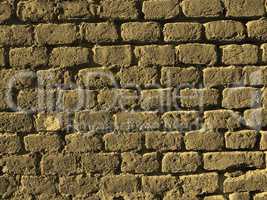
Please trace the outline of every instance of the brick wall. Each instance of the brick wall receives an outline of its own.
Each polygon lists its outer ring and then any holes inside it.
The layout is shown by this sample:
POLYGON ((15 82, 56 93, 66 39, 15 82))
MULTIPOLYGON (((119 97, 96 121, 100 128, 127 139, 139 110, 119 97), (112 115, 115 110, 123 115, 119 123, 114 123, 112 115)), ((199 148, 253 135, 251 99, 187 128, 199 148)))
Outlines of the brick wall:
POLYGON ((267 172, 266 168, 267 136, 267 41, 267 16, 267 1, 263 0, 9 0, 0 0, 0 192, 0 199, 23 200, 226 200, 267 200, 267 172))

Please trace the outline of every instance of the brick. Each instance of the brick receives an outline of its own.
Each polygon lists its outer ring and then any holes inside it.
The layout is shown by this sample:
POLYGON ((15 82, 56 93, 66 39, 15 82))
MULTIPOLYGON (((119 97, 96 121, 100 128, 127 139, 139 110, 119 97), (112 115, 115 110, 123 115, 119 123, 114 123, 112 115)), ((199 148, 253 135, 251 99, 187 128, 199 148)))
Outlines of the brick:
POLYGON ((199 151, 200 150, 208 151, 221 150, 224 146, 224 140, 223 136, 219 133, 211 131, 202 131, 196 130, 198 131, 191 131, 186 133, 184 137, 184 141, 186 149, 189 150, 199 151))
POLYGON ((159 194, 170 190, 178 186, 178 181, 177 177, 168 175, 165 176, 143 176, 142 179, 142 191, 149 192, 155 194, 159 194))
POLYGON ((77 26, 76 28, 75 24, 67 23, 69 24, 40 24, 36 26, 35 31, 35 35, 37 43, 41 45, 52 45, 67 44, 71 44, 75 42, 77 40, 78 36, 77 31, 77 26))
POLYGON ((254 200, 263 200, 267 198, 267 193, 265 192, 261 192, 263 193, 258 193, 254 195, 254 200))
POLYGON ((175 189, 168 191, 164 197, 164 200, 172 200, 177 199, 181 200, 179 199, 188 200, 199 200, 199 196, 198 198, 195 194, 186 193, 182 193, 184 192, 179 191, 179 189, 175 189))
POLYGON ((159 117, 157 112, 121 112, 114 115, 115 123, 115 129, 121 131, 133 131, 131 130, 143 131, 148 130, 146 131, 158 129, 160 126, 160 117, 159 117))
POLYGON ((147 200, 156 200, 156 199, 155 195, 151 194, 152 193, 142 192, 136 192, 132 193, 124 195, 124 199, 127 200, 136 200, 140 199, 147 200))
POLYGON ((113 121, 112 116, 110 112, 102 111, 97 112, 91 111, 83 111, 79 112, 76 112, 75 114, 74 121, 74 125, 75 129, 83 132, 86 131, 109 131, 113 129, 113 121))
POLYGON ((245 34, 245 27, 241 22, 230 20, 223 20, 219 21, 215 21, 204 24, 206 37, 208 40, 221 41, 240 41, 244 39, 245 39, 246 35, 245 34))
POLYGON ((1 175, 0 178, 0 182, 1 186, 0 189, 1 197, 3 198, 7 198, 11 196, 9 195, 12 195, 17 189, 17 183, 14 177, 7 175, 1 175))
POLYGON ((211 195, 213 196, 208 196, 203 199, 205 200, 226 200, 224 196, 222 195, 211 195))
POLYGON ((219 104, 219 91, 215 89, 210 89, 206 88, 202 89, 193 89, 185 88, 187 89, 180 90, 180 98, 181 104, 182 106, 187 108, 198 107, 204 107, 215 106, 219 104))
MULTIPOLYGON (((94 62, 100 65, 109 66, 127 66, 131 65, 132 61, 132 49, 130 45, 120 45, 116 46, 96 46, 93 48, 94 56, 94 62)), ((106 1, 108 0, 104 0, 106 1)))
POLYGON ((28 135, 24 137, 24 141, 25 147, 26 150, 32 152, 55 152, 59 151, 62 147, 63 142, 59 135, 51 134, 44 135, 38 134, 40 135, 28 135))
POLYGON ((186 0, 181 3, 181 5, 182 9, 185 16, 190 17, 218 17, 222 15, 223 13, 223 8, 221 2, 218 0, 211 0, 213 1, 207 0, 186 0))
POLYGON ((80 65, 84 64, 88 64, 89 60, 90 53, 88 48, 76 47, 61 47, 57 48, 54 48, 49 59, 49 63, 51 66, 58 67, 66 67, 80 65))
POLYGON ((260 152, 216 152, 214 153, 205 153, 203 158, 204 162, 204 169, 209 170, 223 170, 240 168, 241 167, 242 169, 247 168, 262 168, 264 164, 264 155, 260 152))
POLYGON ((180 13, 179 1, 177 0, 159 0, 153 1, 155 0, 148 0, 150 1, 145 1, 143 2, 142 11, 144 14, 145 19, 155 19, 153 20, 162 19, 169 19, 177 17, 181 12, 180 13))
POLYGON ((50 21, 55 19, 57 14, 56 5, 56 3, 52 1, 48 1, 34 0, 27 1, 22 0, 24 1, 20 1, 17 6, 17 14, 19 18, 23 21, 30 21, 34 22, 41 21, 50 21))
POLYGON ((121 69, 118 75, 120 80, 120 85, 124 88, 137 88, 141 87, 141 88, 145 87, 150 87, 157 86, 159 77, 157 68, 155 67, 144 67, 136 66, 133 66, 129 67, 121 68, 121 69))
POLYGON ((208 65, 212 65, 216 64, 217 60, 216 46, 209 44, 192 44, 188 43, 190 44, 182 44, 177 46, 176 48, 176 52, 179 62, 186 64, 197 64, 208 65))
POLYGON ((7 96, 13 96, 14 94, 15 93, 7 89, 2 89, 0 85, 0 87, 0 110, 3 111, 8 110, 11 106, 9 105, 9 101, 7 101, 7 96))
POLYGON ((120 152, 135 151, 140 151, 142 148, 142 135, 138 133, 117 133, 113 132, 104 135, 103 139, 105 143, 105 150, 108 151, 120 152))
POLYGON ((236 0, 238 1, 232 0, 225 0, 224 4, 226 9, 226 16, 229 17, 248 17, 261 16, 265 14, 265 10, 264 7, 265 1, 263 0, 256 0, 252 2, 248 0, 236 0))
POLYGON ((105 18, 119 19, 123 20, 130 19, 137 19, 139 14, 138 13, 136 2, 137 1, 131 0, 103 0, 100 5, 102 9, 100 13, 100 17, 105 18))
POLYGON ((204 173, 202 174, 192 175, 180 176, 180 180, 182 181, 182 187, 184 192, 186 193, 190 193, 191 195, 196 194, 194 195, 201 194, 205 194, 214 193, 218 188, 219 190, 219 178, 217 173, 204 173))
POLYGON ((165 89, 159 89, 143 90, 141 91, 140 104, 141 108, 145 110, 159 110, 170 109, 174 100, 173 97, 173 93, 172 88, 167 88, 165 89))
POLYGON ((250 198, 250 194, 247 192, 244 192, 240 193, 235 193, 229 194, 229 199, 232 200, 238 200, 240 199, 245 200, 249 200, 250 198))
POLYGON ((222 106, 229 109, 248 108, 254 107, 260 104, 261 93, 260 92, 258 89, 249 87, 241 87, 239 88, 227 88, 223 90, 223 95, 222 106))
POLYGON ((266 32, 267 26, 267 20, 265 19, 258 19, 260 20, 256 20, 250 21, 246 24, 248 33, 248 37, 252 39, 254 39, 262 41, 262 40, 265 41, 267 40, 267 30, 266 32))
POLYGON ((257 141, 257 132, 252 130, 241 130, 243 131, 231 132, 227 132, 225 135, 226 148, 231 149, 251 149, 255 148, 257 141))
POLYGON ((205 87, 214 87, 219 86, 240 85, 242 82, 242 68, 230 66, 231 67, 213 67, 204 69, 203 72, 204 83, 205 87))
POLYGON ((194 172, 198 170, 198 169, 201 165, 201 158, 199 154, 195 152, 187 152, 185 153, 169 153, 165 154, 162 160, 162 171, 168 173, 175 173, 190 172, 194 172))
POLYGON ((34 68, 47 65, 48 60, 47 59, 47 49, 43 47, 31 47, 27 48, 15 48, 10 50, 9 55, 9 61, 11 66, 18 67, 29 67, 34 68))
POLYGON ((0 150, 1 154, 14 154, 19 152, 22 148, 22 144, 20 138, 15 134, 2 134, 4 135, 0 135, 0 150))
POLYGON ((2 48, 0 48, 0 67, 2 67, 6 65, 5 52, 6 51, 2 48))
POLYGON ((92 154, 94 153, 89 153, 87 154, 82 154, 81 157, 81 166, 83 170, 87 173, 92 173, 105 174, 103 175, 109 174, 113 174, 118 170, 120 163, 120 161, 118 155, 114 153, 98 153, 92 154))
POLYGON ((178 23, 168 23, 164 25, 163 33, 164 35, 164 41, 168 42, 173 41, 185 42, 190 41, 197 41, 201 39, 202 34, 202 30, 203 28, 201 24, 197 23, 180 22, 178 23))
POLYGON ((260 49, 262 52, 262 62, 267 63, 267 42, 266 44, 262 44, 260 49))
POLYGON ((57 154, 53 153, 55 154, 47 154, 43 156, 40 164, 41 168, 41 174, 44 175, 68 175, 76 173, 79 171, 78 164, 78 156, 74 154, 57 154))
POLYGON ((243 72, 244 84, 246 85, 253 86, 262 85, 266 85, 267 83, 266 75, 267 71, 267 67, 255 66, 247 66, 243 68, 243 72))
POLYGON ((135 55, 138 60, 138 65, 141 66, 147 66, 162 65, 160 66, 169 65, 174 65, 175 63, 175 51, 173 46, 169 45, 148 45, 144 46, 140 46, 135 48, 135 55))
POLYGON ((267 132, 263 131, 260 131, 261 138, 260 139, 260 149, 263 150, 267 150, 267 132))
POLYGON ((126 89, 106 89, 99 91, 97 98, 97 103, 98 103, 101 110, 124 110, 131 109, 137 106, 138 95, 136 90, 126 89))
POLYGON ((137 192, 138 182, 137 177, 136 177, 133 175, 112 175, 104 177, 101 180, 101 190, 109 194, 120 193, 128 193, 137 192))
POLYGON ((10 19, 12 15, 12 7, 10 3, 6 0, 5 0, 1 2, 0 5, 0 24, 10 19))
POLYGON ((38 104, 38 98, 39 100, 38 92, 30 89, 31 90, 20 90, 17 97, 17 102, 18 110, 21 111, 35 111, 37 110, 39 105, 38 104))
POLYGON ((64 150, 67 152, 77 153, 86 152, 97 152, 101 150, 102 150, 102 146, 103 146, 101 138, 94 134, 86 133, 73 133, 75 134, 70 134, 65 136, 66 145, 65 146, 64 150))
POLYGON ((244 115, 245 124, 249 127, 254 128, 252 129, 257 129, 257 130, 263 127, 267 126, 267 118, 265 117, 266 115, 267 114, 265 109, 261 108, 257 108, 255 109, 251 109, 245 110, 244 115))
POLYGON ((59 189, 60 193, 68 195, 79 196, 85 196, 93 192, 97 192, 99 188, 99 182, 98 178, 87 176, 80 175, 76 176, 62 177, 59 179, 59 189))
POLYGON ((13 25, 9 26, 5 25, 1 25, 3 26, 0 26, 0 32, 1 36, 0 41, 0 46, 29 46, 33 44, 33 30, 31 26, 29 25, 13 25))
POLYGON ((157 131, 153 132, 146 132, 145 135, 145 145, 148 150, 163 151, 172 151, 181 150, 182 148, 182 134, 178 132, 164 132, 157 131))
POLYGON ((211 129, 228 129, 233 130, 231 129, 239 128, 241 125, 241 117, 239 113, 231 110, 226 110, 221 109, 221 110, 204 111, 204 124, 206 128, 211 129))
POLYGON ((121 25, 121 36, 123 40, 127 41, 146 42, 155 42, 160 40, 161 35, 161 31, 160 26, 158 23, 154 22, 129 22, 121 25))
POLYGON ((116 26, 112 23, 108 22, 105 22, 101 23, 82 23, 80 27, 81 31, 82 38, 88 42, 93 43, 99 43, 114 42, 118 40, 118 35, 116 26))
POLYGON ((192 86, 194 86, 199 82, 200 78, 200 72, 196 69, 198 68, 192 67, 183 68, 177 67, 163 67, 161 70, 161 77, 160 81, 163 86, 172 87, 192 86))
POLYGON ((264 170, 252 170, 254 171, 249 171, 247 172, 242 175, 235 177, 230 177, 225 180, 223 184, 224 192, 230 193, 231 192, 237 192, 260 191, 265 191, 267 188, 266 189, 267 184, 267 180, 266 171, 264 170))
POLYGON ((194 129, 200 125, 200 119, 199 112, 197 111, 169 111, 171 112, 167 112, 162 115, 162 119, 164 123, 164 127, 169 130, 182 130, 187 129, 191 130, 194 129))
POLYGON ((146 153, 142 155, 140 154, 129 152, 122 154, 122 158, 121 171, 125 173, 132 173, 143 174, 150 173, 159 172, 160 168, 160 164, 159 162, 157 153, 146 153))
POLYGON ((95 68, 83 69, 79 70, 78 75, 78 82, 77 80, 78 85, 82 87, 82 88, 95 89, 100 89, 115 86, 116 88, 117 84, 117 83, 111 70, 107 69, 108 68, 98 67, 100 68, 95 68))
MULTIPOLYGON (((36 158, 32 155, 28 155, 22 155, 18 156, 16 155, 7 157, 2 161, 3 163, 3 172, 8 174, 19 175, 35 175, 37 171, 37 165, 36 167, 37 162, 36 158)), ((1 164, 2 166, 2 163, 1 164)))
POLYGON ((12 112, 14 113, 8 112, 1 112, 0 115, 0 131, 3 132, 29 132, 33 130, 33 121, 31 116, 25 113, 19 112, 12 112))
POLYGON ((257 64, 258 62, 258 52, 259 50, 257 46, 255 45, 247 44, 241 45, 231 44, 233 45, 229 45, 221 46, 222 52, 222 63, 228 65, 242 65, 257 64))

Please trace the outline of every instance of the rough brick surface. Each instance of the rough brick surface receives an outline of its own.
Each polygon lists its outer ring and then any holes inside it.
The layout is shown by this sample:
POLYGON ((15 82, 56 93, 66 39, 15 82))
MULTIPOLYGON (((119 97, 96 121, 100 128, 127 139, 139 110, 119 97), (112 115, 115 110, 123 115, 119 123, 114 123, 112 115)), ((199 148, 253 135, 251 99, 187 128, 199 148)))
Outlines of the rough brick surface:
POLYGON ((267 195, 267 17, 267 0, 0 0, 0 199, 7 200, 194 200, 267 200, 267 195))

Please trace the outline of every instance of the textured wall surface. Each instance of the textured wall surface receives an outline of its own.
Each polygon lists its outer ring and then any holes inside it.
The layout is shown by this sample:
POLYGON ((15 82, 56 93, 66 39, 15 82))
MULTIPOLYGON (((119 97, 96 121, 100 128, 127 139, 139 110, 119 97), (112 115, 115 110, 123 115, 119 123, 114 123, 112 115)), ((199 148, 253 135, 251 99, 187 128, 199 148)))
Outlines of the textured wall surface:
POLYGON ((0 0, 0 192, 0 199, 25 200, 267 200, 267 108, 267 17, 267 1, 262 0, 79 0, 0 0))

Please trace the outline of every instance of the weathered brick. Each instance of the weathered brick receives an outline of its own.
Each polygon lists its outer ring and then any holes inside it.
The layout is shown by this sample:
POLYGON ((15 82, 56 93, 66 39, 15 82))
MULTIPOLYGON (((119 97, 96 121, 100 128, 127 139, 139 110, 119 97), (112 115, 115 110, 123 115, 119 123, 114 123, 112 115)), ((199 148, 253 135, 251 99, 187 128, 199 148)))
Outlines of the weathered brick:
POLYGON ((38 99, 42 97, 40 96, 38 96, 38 92, 35 90, 29 89, 31 90, 20 90, 17 97, 17 102, 18 110, 21 111, 35 111, 39 108, 38 101, 39 103, 38 99))
POLYGON ((75 133, 73 134, 67 135, 65 136, 66 144, 64 150, 67 152, 72 152, 76 153, 85 152, 97 152, 101 150, 102 150, 102 146, 103 146, 101 138, 94 134, 88 133, 75 133))
POLYGON ((214 153, 205 153, 203 157, 204 163, 204 168, 207 170, 224 170, 236 168, 243 168, 241 169, 248 168, 262 168, 264 165, 264 154, 261 152, 216 152, 214 153))
POLYGON ((220 150, 223 148, 224 144, 224 140, 223 135, 222 135, 219 133, 211 131, 206 131, 199 130, 195 131, 192 131, 188 132, 185 134, 184 139, 185 146, 187 150, 193 150, 197 151, 202 150, 209 151, 220 150))
POLYGON ((148 150, 165 151, 170 151, 181 150, 182 148, 182 134, 178 132, 162 132, 157 131, 153 132, 146 132, 145 135, 145 145, 148 150))
POLYGON ((5 52, 6 51, 2 48, 0 48, 0 67, 2 67, 6 65, 5 52))
POLYGON ((177 17, 181 13, 179 5, 179 0, 157 0, 155 1, 153 0, 143 1, 142 11, 144 14, 145 19, 155 19, 153 20, 160 19, 169 19, 177 17))
POLYGON ((159 40, 161 36, 161 30, 159 24, 155 22, 128 22, 130 23, 125 23, 121 25, 121 36, 123 40, 127 41, 146 42, 154 42, 159 41, 159 40))
POLYGON ((226 148, 231 149, 252 149, 256 146, 257 140, 257 132, 252 130, 244 130, 240 131, 234 132, 229 132, 225 133, 225 136, 226 148))
POLYGON ((262 85, 266 85, 267 83, 266 75, 267 73, 267 67, 263 66, 247 66, 243 68, 243 74, 244 84, 246 85, 253 86, 262 85))
POLYGON ((127 194, 122 197, 126 200, 136 200, 140 199, 145 200, 156 200, 155 194, 154 196, 153 194, 146 192, 136 192, 128 194, 127 194))
POLYGON ((227 85, 225 86, 232 85, 241 85, 242 81, 242 69, 243 68, 230 66, 231 67, 213 67, 204 69, 203 71, 204 85, 207 87, 211 87, 222 86, 227 85))
POLYGON ((256 89, 257 88, 245 87, 241 87, 239 88, 227 88, 223 90, 223 95, 222 106, 229 109, 248 108, 254 107, 259 105, 260 104, 261 96, 260 90, 256 89))
POLYGON ((245 27, 241 22, 230 20, 223 20, 219 21, 215 21, 204 24, 206 37, 208 40, 221 41, 240 41, 244 39, 245 39, 246 35, 245 34, 245 27))
POLYGON ((260 142, 260 149, 263 150, 267 150, 267 132, 265 131, 261 131, 260 134, 261 135, 260 142))
POLYGON ((24 137, 24 141, 25 147, 26 150, 32 152, 53 152, 59 151, 62 146, 63 142, 59 135, 53 134, 48 134, 44 135, 40 134, 38 135, 28 135, 24 137))
POLYGON ((129 19, 137 19, 139 14, 138 13, 136 2, 135 0, 102 0, 100 5, 102 9, 101 8, 100 16, 104 18, 120 19, 124 20, 129 19))
POLYGON ((1 175, 0 178, 0 183, 1 187, 0 188, 1 198, 9 198, 18 188, 17 189, 17 184, 18 184, 15 178, 16 177, 14 177, 7 175, 1 175))
POLYGON ((250 194, 247 192, 242 192, 240 193, 235 193, 229 194, 229 200, 239 200, 240 199, 245 200, 249 200, 250 198, 250 194))
POLYGON ((200 72, 196 69, 198 68, 190 67, 185 68, 175 67, 163 67, 161 70, 161 77, 160 81, 163 86, 172 87, 192 86, 194 86, 199 82, 200 78, 200 72))
POLYGON ((0 25, 3 21, 4 22, 10 19, 12 15, 12 7, 9 1, 5 0, 1 2, 0 5, 0 25))
POLYGON ((165 192, 174 188, 178 186, 178 178, 174 176, 167 175, 165 176, 143 176, 142 179, 142 190, 146 192, 150 192, 154 194, 159 194, 165 192))
POLYGON ((11 154, 18 153, 22 148, 22 144, 20 138, 15 134, 2 134, 4 135, 0 135, 0 150, 1 154, 11 154))
POLYGON ((141 108, 145 110, 159 110, 170 109, 174 100, 173 97, 173 92, 172 88, 167 88, 165 89, 159 89, 143 90, 141 91, 140 104, 141 108))
POLYGON ((166 192, 164 196, 163 200, 176 200, 180 199, 185 200, 200 200, 199 197, 195 196, 197 195, 192 193, 184 193, 180 190, 183 190, 178 188, 177 189, 173 189, 169 191, 166 192))
POLYGON ((257 64, 258 62, 258 54, 259 50, 258 46, 249 44, 245 44, 241 45, 231 44, 233 45, 227 45, 219 47, 222 49, 222 63, 228 65, 240 65, 257 64))
POLYGON ((195 107, 202 107, 215 106, 219 104, 219 91, 215 89, 210 89, 206 88, 202 89, 189 89, 187 88, 180 91, 180 97, 181 105, 184 107, 190 108, 195 107))
POLYGON ((176 51, 178 58, 179 62, 186 64, 195 64, 212 65, 216 64, 217 60, 216 46, 215 45, 207 44, 192 44, 188 43, 190 44, 183 44, 179 45, 176 47, 176 51))
POLYGON ((34 22, 41 21, 50 21, 55 19, 57 14, 57 9, 56 2, 54 1, 31 0, 30 0, 22 0, 24 1, 20 1, 17 6, 17 14, 20 19, 24 21, 30 21, 34 22))
POLYGON ((78 156, 74 154, 47 154, 43 156, 40 164, 41 168, 41 173, 44 175, 68 175, 76 173, 79 171, 78 164, 78 156))
POLYGON ((182 130, 187 129, 191 130, 194 129, 200 125, 200 116, 198 111, 169 111, 171 112, 167 112, 162 115, 162 119, 164 123, 164 127, 167 129, 172 130, 182 130))
POLYGON ((249 171, 244 174, 241 175, 236 177, 230 177, 225 180, 223 184, 224 192, 230 193, 231 192, 237 192, 260 191, 266 191, 267 187, 267 181, 266 170, 252 170, 254 171, 249 171))
POLYGON ((168 42, 171 41, 197 41, 201 39, 203 26, 199 23, 195 23, 189 22, 191 23, 183 22, 179 22, 177 23, 168 23, 164 25, 163 33, 164 35, 164 41, 168 42))
POLYGON ((37 43, 41 45, 50 45, 67 44, 71 44, 75 42, 78 38, 77 28, 75 24, 74 24, 68 23, 70 24, 40 24, 35 27, 35 35, 37 43))
POLYGON ((129 45, 120 45, 116 46, 96 46, 93 48, 94 56, 94 62, 101 65, 108 66, 127 66, 131 65, 132 61, 132 47, 129 45))
POLYGON ((121 171, 125 173, 135 173, 139 174, 154 173, 159 171, 160 169, 160 164, 159 162, 157 153, 146 153, 142 155, 140 154, 129 152, 122 154, 122 158, 121 171))
POLYGON ((148 45, 144 46, 140 46, 135 48, 135 54, 138 60, 138 65, 141 66, 145 66, 162 65, 160 66, 169 65, 174 65, 175 63, 175 51, 173 46, 171 45, 148 45))
POLYGON ((117 133, 113 132, 104 135, 103 139, 105 142, 105 149, 108 151, 120 152, 133 151, 138 151, 142 149, 142 135, 138 133, 117 133))
POLYGON ((68 195, 79 196, 85 196, 93 192, 97 192, 99 188, 99 182, 98 178, 87 176, 80 175, 76 176, 62 177, 59 179, 59 189, 60 193, 68 195))
POLYGON ((259 128, 263 127, 267 126, 267 118, 265 117, 267 113, 267 110, 262 108, 257 108, 255 109, 251 109, 245 110, 244 115, 245 124, 250 127, 254 129, 261 129, 259 128))
POLYGON ((23 45, 24 46, 28 46, 32 45, 33 41, 33 30, 31 26, 29 25, 13 25, 9 26, 5 25, 1 25, 3 26, 0 26, 0 32, 1 36, 0 41, 0 46, 19 46, 23 45))
POLYGON ((118 33, 116 27, 113 23, 107 22, 104 22, 100 23, 82 23, 80 27, 81 31, 82 38, 87 41, 91 43, 99 43, 114 42, 118 40, 118 33))
POLYGON ((160 118, 157 112, 121 112, 114 115, 115 123, 115 128, 120 131, 128 131, 135 130, 140 131, 151 130, 155 130, 159 128, 160 126, 160 118))
POLYGON ((211 195, 213 196, 208 196, 203 199, 205 200, 226 200, 226 198, 222 195, 211 195))
POLYGON ((198 169, 201 165, 201 158, 199 154, 195 152, 187 152, 185 153, 169 153, 165 154, 162 160, 162 171, 168 173, 173 173, 190 172, 194 172, 198 170, 198 169))
POLYGON ((33 68, 41 66, 46 66, 48 62, 47 55, 47 49, 43 47, 30 47, 28 48, 15 48, 10 50, 9 55, 9 61, 11 66, 18 67, 29 67, 33 68))
POLYGON ((122 87, 126 88, 128 87, 129 88, 150 87, 157 86, 159 77, 157 68, 155 67, 146 67, 134 66, 130 66, 132 67, 122 68, 121 69, 118 75, 120 79, 120 83, 122 87))
POLYGON ((110 112, 102 111, 97 112, 91 111, 83 111, 79 112, 76 112, 75 114, 74 121, 74 125, 75 129, 83 132, 86 131, 109 131, 113 129, 113 122, 112 115, 110 112))
POLYGON ((3 132, 29 132, 33 130, 33 120, 31 116, 25 113, 19 112, 12 112, 14 113, 8 112, 1 112, 0 115, 0 131, 3 132))
POLYGON ((265 200, 267 197, 267 192, 261 192, 263 193, 258 193, 254 195, 254 200, 265 200))
POLYGON ((226 8, 226 16, 231 17, 248 17, 261 16, 265 14, 265 10, 264 7, 265 1, 263 0, 256 0, 252 2, 253 1, 247 0, 225 0, 224 3, 224 4, 226 8))
POLYGON ((101 180, 101 190, 105 192, 110 194, 119 193, 126 193, 137 192, 138 188, 138 182, 137 177, 136 177, 133 175, 112 175, 104 177, 101 180))
POLYGON ((49 59, 49 63, 51 66, 58 67, 58 66, 63 67, 75 66, 77 65, 88 64, 89 60, 90 53, 88 48, 76 47, 60 47, 58 48, 54 48, 49 59))
POLYGON ((182 1, 181 5, 184 15, 188 17, 217 17, 222 15, 223 13, 223 9, 222 4, 220 0, 211 0, 213 1, 207 0, 186 0, 182 1))
POLYGON ((261 57, 262 62, 267 63, 267 43, 263 44, 261 46, 262 55, 262 59, 261 57))
POLYGON ((1 161, 1 165, 4 173, 16 175, 35 175, 37 171, 37 165, 36 167, 37 162, 36 157, 32 155, 28 155, 28 154, 26 155, 14 156, 10 156, 1 161))
POLYGON ((264 18, 262 19, 250 21, 246 24, 248 33, 248 37, 252 39, 261 40, 259 41, 263 40, 266 41, 267 39, 267 20, 264 18))
POLYGON ((239 113, 231 110, 226 110, 221 109, 221 110, 204 111, 204 119, 205 120, 204 124, 206 128, 211 129, 232 129, 239 128, 241 125, 241 117, 239 113))
POLYGON ((184 192, 186 193, 195 194, 195 195, 200 194, 205 194, 214 193, 218 188, 219 190, 219 178, 217 173, 202 173, 204 174, 180 176, 180 180, 182 181, 182 187, 184 192))

